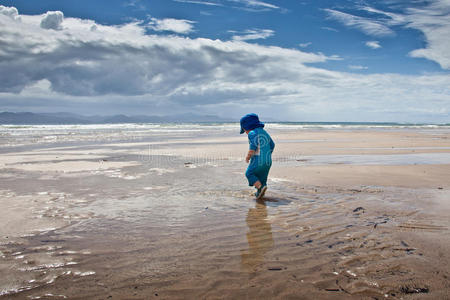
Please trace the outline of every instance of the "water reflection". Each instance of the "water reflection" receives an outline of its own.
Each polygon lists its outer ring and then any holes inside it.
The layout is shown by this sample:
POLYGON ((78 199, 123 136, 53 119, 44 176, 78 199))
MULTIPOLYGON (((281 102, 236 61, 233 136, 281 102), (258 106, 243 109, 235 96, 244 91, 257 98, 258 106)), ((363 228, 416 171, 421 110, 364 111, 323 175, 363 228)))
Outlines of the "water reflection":
POLYGON ((248 228, 247 239, 249 248, 241 251, 241 266, 248 271, 254 270, 259 265, 263 263, 265 254, 272 248, 274 244, 271 225, 267 218, 267 208, 264 202, 256 202, 255 207, 249 209, 246 220, 248 228))

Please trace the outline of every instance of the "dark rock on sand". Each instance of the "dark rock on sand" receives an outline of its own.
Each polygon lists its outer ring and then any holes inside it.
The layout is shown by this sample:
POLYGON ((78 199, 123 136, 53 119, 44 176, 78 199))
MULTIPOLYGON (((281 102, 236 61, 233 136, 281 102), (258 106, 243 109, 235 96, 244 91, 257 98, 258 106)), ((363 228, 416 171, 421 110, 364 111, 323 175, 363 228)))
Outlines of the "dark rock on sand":
POLYGON ((353 212, 357 212, 362 211, 364 214, 365 209, 362 207, 358 207, 354 209, 353 212))
POLYGON ((428 293, 429 291, 429 289, 425 287, 426 288, 422 288, 412 287, 405 286, 401 287, 401 292, 407 294, 424 293, 428 293))

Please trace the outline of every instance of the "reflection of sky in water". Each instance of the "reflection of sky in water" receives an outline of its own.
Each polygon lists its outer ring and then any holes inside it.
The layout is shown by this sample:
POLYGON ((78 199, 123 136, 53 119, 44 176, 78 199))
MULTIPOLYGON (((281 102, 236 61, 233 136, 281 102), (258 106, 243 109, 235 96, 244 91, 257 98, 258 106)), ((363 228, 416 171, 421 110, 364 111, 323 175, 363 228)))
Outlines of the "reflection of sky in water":
POLYGON ((302 164, 311 165, 334 164, 370 165, 403 165, 426 164, 450 164, 450 153, 418 153, 416 154, 404 154, 374 155, 325 155, 301 156, 302 164))
POLYGON ((398 151, 403 150, 450 150, 450 147, 442 147, 436 146, 434 147, 355 147, 343 148, 341 149, 361 150, 389 150, 393 151, 398 150, 398 151))

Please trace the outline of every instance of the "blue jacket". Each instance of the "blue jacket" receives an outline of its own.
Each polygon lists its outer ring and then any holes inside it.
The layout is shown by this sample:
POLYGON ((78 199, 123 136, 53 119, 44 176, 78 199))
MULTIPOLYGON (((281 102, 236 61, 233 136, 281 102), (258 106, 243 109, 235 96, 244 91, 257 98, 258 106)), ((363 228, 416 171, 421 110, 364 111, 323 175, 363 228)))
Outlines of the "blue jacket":
POLYGON ((250 163, 250 165, 271 165, 272 161, 271 155, 274 149, 275 144, 268 133, 261 127, 257 127, 248 133, 249 145, 249 149, 255 151, 255 155, 252 156, 250 163))

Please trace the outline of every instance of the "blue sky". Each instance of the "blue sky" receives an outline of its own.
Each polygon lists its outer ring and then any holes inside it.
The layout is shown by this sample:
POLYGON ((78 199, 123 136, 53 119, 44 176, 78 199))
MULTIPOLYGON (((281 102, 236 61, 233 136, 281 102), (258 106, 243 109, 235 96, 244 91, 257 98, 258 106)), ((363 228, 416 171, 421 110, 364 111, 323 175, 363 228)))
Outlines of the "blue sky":
POLYGON ((47 112, 66 111, 87 114, 166 114, 176 112, 195 112, 237 118, 244 113, 252 111, 272 119, 300 121, 355 121, 450 122, 450 4, 449 0, 421 1, 388 0, 382 1, 314 1, 209 0, 45 1, 15 0, 0 2, 0 110, 47 112))

